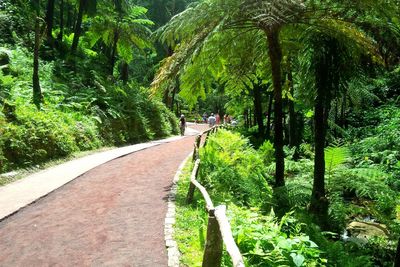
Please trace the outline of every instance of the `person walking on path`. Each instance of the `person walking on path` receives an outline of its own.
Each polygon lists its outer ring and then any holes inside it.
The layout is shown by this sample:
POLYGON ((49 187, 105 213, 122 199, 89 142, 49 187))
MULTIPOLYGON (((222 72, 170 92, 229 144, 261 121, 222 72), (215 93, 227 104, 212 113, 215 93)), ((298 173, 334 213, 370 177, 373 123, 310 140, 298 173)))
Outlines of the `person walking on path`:
POLYGON ((215 116, 214 118, 214 113, 211 113, 211 115, 208 119, 209 126, 211 127, 215 126, 216 120, 215 116))
POLYGON ((220 123, 220 116, 218 112, 215 116, 216 120, 216 124, 219 125, 220 123))
POLYGON ((206 123, 207 123, 207 118, 208 116, 206 112, 204 112, 202 118, 203 118, 203 122, 206 123))
POLYGON ((185 132, 186 124, 186 120, 184 115, 182 114, 180 118, 180 132, 181 136, 183 136, 185 132))

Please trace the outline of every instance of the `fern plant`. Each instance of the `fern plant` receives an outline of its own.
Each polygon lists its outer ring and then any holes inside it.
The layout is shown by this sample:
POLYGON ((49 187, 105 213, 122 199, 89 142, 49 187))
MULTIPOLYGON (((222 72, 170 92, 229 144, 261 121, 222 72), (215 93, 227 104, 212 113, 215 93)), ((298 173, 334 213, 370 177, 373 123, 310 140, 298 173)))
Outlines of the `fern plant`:
POLYGON ((330 177, 335 168, 336 168, 344 163, 345 163, 346 159, 348 159, 350 155, 350 151, 347 147, 343 146, 332 146, 325 148, 325 158, 326 170, 329 176, 330 177))

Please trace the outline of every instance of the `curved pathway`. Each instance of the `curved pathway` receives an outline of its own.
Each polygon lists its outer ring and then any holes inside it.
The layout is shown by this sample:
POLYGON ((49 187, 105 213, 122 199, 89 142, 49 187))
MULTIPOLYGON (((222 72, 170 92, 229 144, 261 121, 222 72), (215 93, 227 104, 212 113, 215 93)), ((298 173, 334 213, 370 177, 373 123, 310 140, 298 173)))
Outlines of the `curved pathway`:
MULTIPOLYGON (((0 266, 142 266, 155 267, 168 265, 164 239, 164 221, 167 208, 167 198, 174 174, 179 165, 192 150, 194 137, 192 136, 177 141, 149 148, 109 162, 94 168, 78 178, 0 222, 0 266)), ((205 126, 194 126, 200 130, 205 126)))

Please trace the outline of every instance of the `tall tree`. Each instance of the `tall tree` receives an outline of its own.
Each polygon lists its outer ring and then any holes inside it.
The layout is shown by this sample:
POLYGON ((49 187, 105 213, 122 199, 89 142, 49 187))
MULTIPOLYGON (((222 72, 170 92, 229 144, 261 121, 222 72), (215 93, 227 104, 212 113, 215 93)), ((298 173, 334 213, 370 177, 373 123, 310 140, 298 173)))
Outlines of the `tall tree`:
MULTIPOLYGON (((171 60, 165 63, 166 69, 173 67, 177 69, 173 71, 169 71, 168 75, 176 74, 185 61, 181 54, 185 54, 185 56, 191 58, 194 51, 196 56, 207 41, 212 39, 211 37, 222 31, 231 30, 242 31, 246 30, 263 31, 266 41, 271 69, 274 92, 274 110, 275 114, 274 121, 274 139, 276 158, 275 187, 284 186, 284 164, 283 141, 282 83, 281 72, 282 50, 279 37, 282 26, 293 13, 303 8, 297 1, 239 1, 235 0, 227 1, 216 1, 205 1, 192 8, 190 8, 176 17, 165 27, 168 34, 164 39, 174 38, 175 33, 179 36, 180 41, 184 43, 179 46, 179 53, 175 56, 170 57, 171 60), (197 24, 199 26, 191 27, 181 27, 181 22, 186 20, 189 25, 197 24)), ((159 73, 155 81, 155 85, 162 83, 164 67, 159 73)))
POLYGON ((141 6, 131 5, 125 5, 121 1, 116 1, 112 3, 105 4, 100 7, 98 13, 100 13, 91 20, 92 25, 88 34, 91 40, 91 44, 94 45, 101 40, 110 50, 109 74, 113 75, 114 69, 118 56, 122 59, 121 70, 121 78, 125 83, 128 79, 129 69, 129 64, 133 59, 135 53, 141 52, 143 53, 146 48, 152 49, 152 45, 150 41, 150 36, 151 32, 148 27, 153 25, 153 22, 146 18, 147 9, 141 6))
POLYGON ((59 23, 60 31, 57 37, 57 40, 61 43, 63 39, 64 29, 64 0, 60 0, 59 5, 60 12, 59 23))
POLYGON ((43 98, 40 85, 39 72, 39 59, 40 37, 40 20, 41 22, 40 14, 40 2, 39 0, 35 0, 33 3, 35 12, 35 28, 34 26, 35 32, 34 49, 33 70, 33 74, 32 78, 33 86, 33 101, 39 110, 40 106, 43 100, 43 98))
POLYGON ((254 105, 255 117, 257 124, 258 128, 258 132, 259 138, 264 138, 265 136, 265 131, 263 115, 262 102, 262 97, 263 89, 261 84, 256 84, 253 89, 254 105))
POLYGON ((54 16, 55 0, 48 0, 47 2, 47 6, 45 19, 46 25, 46 32, 47 40, 51 45, 53 42, 53 38, 52 34, 53 26, 54 16))
POLYGON ((328 116, 330 109, 330 105, 332 98, 332 94, 331 92, 338 89, 340 80, 336 77, 338 65, 338 59, 340 55, 337 42, 333 39, 324 40, 323 36, 318 35, 317 39, 319 39, 314 49, 318 49, 319 53, 315 53, 315 57, 313 61, 315 65, 316 93, 315 106, 314 110, 315 144, 314 176, 314 180, 311 201, 310 209, 313 213, 318 214, 320 218, 327 218, 328 202, 326 198, 325 185, 325 165, 324 154, 326 134, 328 123, 328 116))
MULTIPOLYGON (((254 35, 259 37, 261 32, 266 42, 274 91, 274 139, 276 158, 275 185, 278 187, 284 185, 283 121, 282 100, 282 44, 281 35, 291 30, 299 32, 304 32, 309 30, 318 31, 346 32, 356 37, 358 33, 354 27, 350 27, 352 20, 341 15, 355 5, 365 11, 386 3, 384 0, 373 1, 363 0, 354 4, 346 1, 334 1, 270 0, 204 0, 186 10, 172 19, 162 30, 162 38, 175 48, 175 54, 165 60, 153 83, 153 88, 164 88, 172 80, 183 71, 188 72, 187 67, 194 61, 198 61, 202 52, 209 52, 211 46, 224 41, 220 39, 222 31, 234 31, 236 36, 251 31, 254 35), (343 19, 348 19, 350 23, 341 23, 343 19)), ((223 44, 227 46, 233 46, 237 44, 231 41, 223 44)), ((265 51, 259 50, 260 55, 265 51)), ((257 40, 254 45, 259 45, 257 40)))
POLYGON ((73 54, 76 52, 81 34, 82 32, 82 25, 83 15, 87 5, 89 0, 79 0, 79 7, 77 17, 75 24, 74 35, 72 44, 71 49, 71 53, 73 54))

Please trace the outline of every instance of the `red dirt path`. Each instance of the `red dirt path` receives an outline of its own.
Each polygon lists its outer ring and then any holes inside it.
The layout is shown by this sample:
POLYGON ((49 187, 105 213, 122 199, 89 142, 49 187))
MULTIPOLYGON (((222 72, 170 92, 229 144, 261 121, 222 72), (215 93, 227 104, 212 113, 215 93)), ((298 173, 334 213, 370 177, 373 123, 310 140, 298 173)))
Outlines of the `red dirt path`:
POLYGON ((164 220, 167 208, 167 198, 174 175, 179 165, 192 149, 194 137, 188 137, 182 140, 146 149, 112 161, 97 167, 12 216, 0 222, 0 266, 121 266, 150 267, 167 266, 167 257, 164 240, 164 220))

